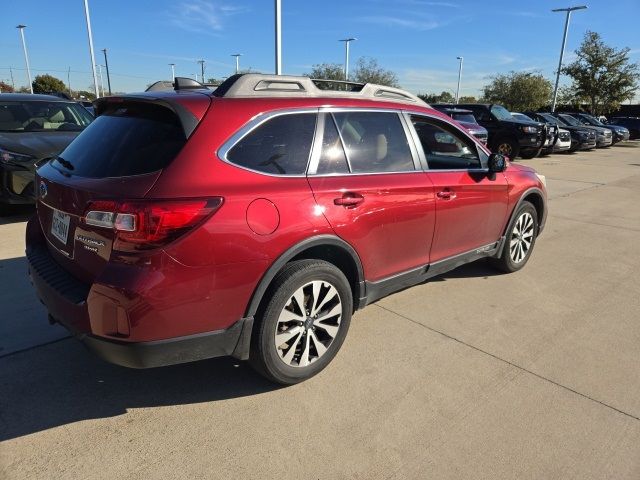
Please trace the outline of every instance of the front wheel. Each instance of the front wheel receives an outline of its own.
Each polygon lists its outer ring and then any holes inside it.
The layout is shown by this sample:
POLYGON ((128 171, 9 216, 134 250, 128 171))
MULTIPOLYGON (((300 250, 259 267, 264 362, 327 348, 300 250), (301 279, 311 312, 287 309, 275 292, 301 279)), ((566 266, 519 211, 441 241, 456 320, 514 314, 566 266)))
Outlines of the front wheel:
POLYGON ((300 260, 288 264, 276 277, 266 294, 269 300, 259 316, 253 332, 250 363, 257 371, 272 381, 285 385, 295 384, 314 376, 327 366, 338 352, 347 334, 353 309, 353 302, 350 284, 341 270, 328 262, 317 260, 300 260))
POLYGON ((500 257, 492 259, 492 263, 495 267, 504 272, 509 273, 517 271, 524 267, 530 257, 533 250, 538 232, 538 216, 535 207, 529 202, 526 201, 521 204, 508 227, 504 245, 500 257))
POLYGON ((501 154, 508 157, 512 162, 519 155, 520 149, 519 143, 515 139, 511 138, 504 137, 499 139, 493 144, 492 152, 501 154))

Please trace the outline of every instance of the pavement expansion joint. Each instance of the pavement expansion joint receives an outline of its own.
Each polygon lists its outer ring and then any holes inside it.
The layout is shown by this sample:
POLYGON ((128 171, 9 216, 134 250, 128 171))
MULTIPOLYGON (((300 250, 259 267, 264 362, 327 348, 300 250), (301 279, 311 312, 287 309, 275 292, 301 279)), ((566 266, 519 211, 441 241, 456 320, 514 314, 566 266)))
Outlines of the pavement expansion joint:
POLYGON ((640 417, 634 415, 612 406, 602 401, 596 399, 567 386, 541 375, 501 357, 446 333, 417 321, 407 316, 390 309, 375 302, 375 306, 424 328, 463 345, 474 350, 491 357, 510 366, 563 389, 607 408, 635 420, 640 421, 640 417))

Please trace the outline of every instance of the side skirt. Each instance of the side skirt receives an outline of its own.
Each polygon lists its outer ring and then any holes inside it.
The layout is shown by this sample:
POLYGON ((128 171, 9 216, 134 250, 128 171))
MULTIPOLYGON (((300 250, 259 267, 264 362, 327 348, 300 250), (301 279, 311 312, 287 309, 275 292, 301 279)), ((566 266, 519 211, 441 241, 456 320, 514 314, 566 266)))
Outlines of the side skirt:
POLYGON ((365 281, 366 296, 362 298, 359 307, 361 308, 382 298, 390 294, 425 281, 431 278, 442 274, 452 270, 460 266, 483 258, 500 256, 506 238, 502 236, 499 241, 478 248, 470 251, 429 264, 374 282, 365 281))

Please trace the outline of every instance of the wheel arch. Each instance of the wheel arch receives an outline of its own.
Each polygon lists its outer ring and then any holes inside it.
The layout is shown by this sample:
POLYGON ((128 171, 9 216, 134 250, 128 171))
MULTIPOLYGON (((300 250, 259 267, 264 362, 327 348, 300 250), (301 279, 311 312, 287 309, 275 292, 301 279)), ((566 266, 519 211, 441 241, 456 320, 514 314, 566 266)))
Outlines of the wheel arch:
POLYGON ((364 296, 364 272, 359 256, 353 247, 339 237, 332 235, 318 235, 304 240, 289 248, 275 260, 263 276, 254 291, 245 313, 245 317, 253 317, 258 312, 266 291, 279 271, 289 262, 302 259, 315 259, 328 261, 340 269, 346 276, 352 288, 354 309, 360 308, 361 300, 364 296))
POLYGON ((542 190, 536 186, 528 189, 523 193, 513 209, 508 221, 504 229, 504 235, 507 235, 507 231, 522 203, 526 201, 532 204, 536 210, 538 221, 538 236, 543 229, 546 219, 547 210, 545 196, 542 190))

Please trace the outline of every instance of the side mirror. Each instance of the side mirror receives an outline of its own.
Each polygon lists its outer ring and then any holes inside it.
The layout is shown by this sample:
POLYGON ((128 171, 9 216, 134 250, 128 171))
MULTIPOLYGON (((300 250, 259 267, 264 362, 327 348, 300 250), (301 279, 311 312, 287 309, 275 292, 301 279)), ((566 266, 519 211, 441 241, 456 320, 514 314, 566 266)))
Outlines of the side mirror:
POLYGON ((501 154, 497 153, 492 153, 489 157, 488 164, 488 168, 490 173, 496 173, 503 172, 506 168, 507 164, 507 160, 505 156, 501 154))

